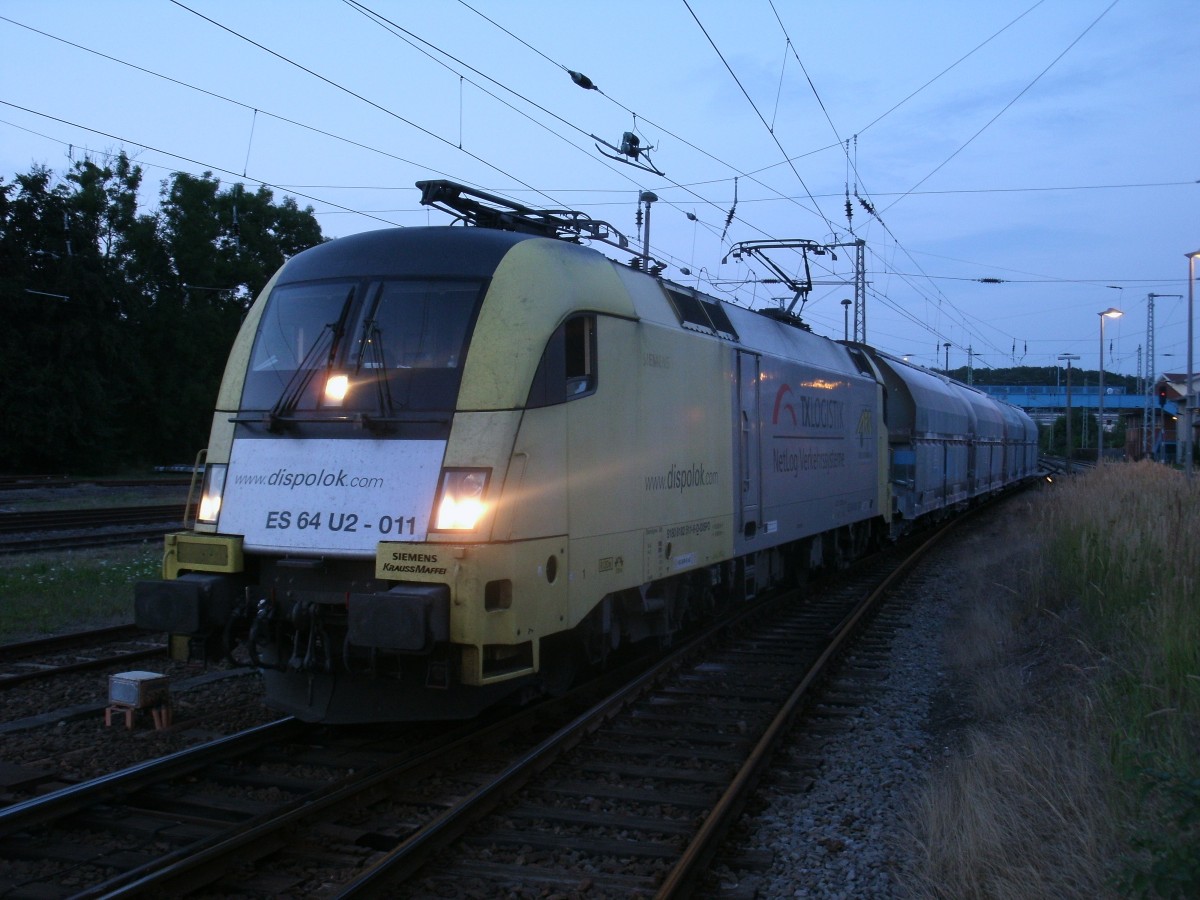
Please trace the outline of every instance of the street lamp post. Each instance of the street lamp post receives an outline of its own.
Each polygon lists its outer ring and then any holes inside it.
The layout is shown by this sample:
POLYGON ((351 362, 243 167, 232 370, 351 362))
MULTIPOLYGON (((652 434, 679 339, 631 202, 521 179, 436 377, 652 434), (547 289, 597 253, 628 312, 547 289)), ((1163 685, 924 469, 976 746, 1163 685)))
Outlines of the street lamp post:
POLYGON ((1192 407, 1193 408, 1192 388, 1193 376, 1193 309, 1196 256, 1200 256, 1200 250, 1186 254, 1189 263, 1188 284, 1187 366, 1184 400, 1185 440, 1186 438, 1184 461, 1186 479, 1192 480, 1194 431, 1192 407))
POLYGON ((1060 354, 1058 358, 1067 362, 1066 397, 1066 474, 1071 475, 1072 442, 1071 397, 1071 361, 1079 359, 1079 355, 1067 354, 1060 354))
POLYGON ((1106 310, 1099 313, 1100 319, 1099 389, 1098 402, 1097 449, 1097 465, 1103 465, 1104 427, 1103 423, 1104 405, 1104 323, 1106 318, 1118 318, 1124 313, 1113 306, 1106 310))
POLYGON ((844 308, 844 340, 848 342, 849 338, 848 318, 851 301, 848 299, 843 299, 841 302, 844 308))

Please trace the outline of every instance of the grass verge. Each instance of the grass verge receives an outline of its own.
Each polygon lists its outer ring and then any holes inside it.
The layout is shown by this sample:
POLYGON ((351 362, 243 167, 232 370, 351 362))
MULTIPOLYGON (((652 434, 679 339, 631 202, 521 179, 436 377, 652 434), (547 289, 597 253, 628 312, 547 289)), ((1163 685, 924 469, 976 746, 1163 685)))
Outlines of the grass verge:
POLYGON ((915 896, 968 898, 1097 897, 1200 897, 1200 543, 1196 542, 1200 488, 1161 466, 1145 463, 1109 465, 1040 493, 1009 519, 1007 533, 992 541, 974 571, 973 600, 947 640, 946 652, 970 726, 957 736, 957 750, 933 777, 916 810, 913 831, 922 869, 912 886, 915 896))
POLYGON ((27 640, 92 627, 129 622, 133 619, 133 583, 140 579, 158 577, 161 569, 162 549, 160 540, 144 544, 90 549, 54 554, 30 554, 0 558, 0 642, 27 640))

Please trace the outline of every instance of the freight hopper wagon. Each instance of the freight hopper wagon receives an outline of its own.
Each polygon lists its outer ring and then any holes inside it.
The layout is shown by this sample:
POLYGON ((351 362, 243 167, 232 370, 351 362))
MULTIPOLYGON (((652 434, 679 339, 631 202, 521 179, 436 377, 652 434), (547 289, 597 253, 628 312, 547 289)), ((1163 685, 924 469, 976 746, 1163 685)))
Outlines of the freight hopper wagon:
MULTIPOLYGON (((924 393, 947 383, 866 349, 817 337, 791 319, 747 311, 621 264, 575 242, 580 234, 607 237, 607 226, 570 215, 533 213, 444 182, 423 183, 427 201, 460 211, 478 225, 380 230, 339 239, 299 254, 280 269, 254 304, 231 353, 213 421, 195 527, 166 538, 163 579, 139 583, 134 604, 139 625, 171 633, 173 654, 200 658, 242 642, 264 673, 269 704, 309 721, 356 722, 467 717, 499 701, 558 691, 624 644, 650 639, 666 643, 690 621, 812 568, 846 561, 923 514, 961 501, 958 489, 907 501, 925 471, 921 441, 971 441, 970 434, 922 433, 924 393), (903 418, 908 430, 890 444, 887 415, 903 418), (908 389, 906 406, 885 400, 908 389)), ((1007 484, 1032 475, 1028 457, 1000 474, 1007 484)))

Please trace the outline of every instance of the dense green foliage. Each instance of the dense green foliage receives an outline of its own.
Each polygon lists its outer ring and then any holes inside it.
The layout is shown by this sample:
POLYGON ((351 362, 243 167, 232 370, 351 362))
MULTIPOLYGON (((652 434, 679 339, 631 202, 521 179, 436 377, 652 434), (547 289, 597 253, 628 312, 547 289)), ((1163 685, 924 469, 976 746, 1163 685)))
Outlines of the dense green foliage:
MULTIPOLYGON (((1096 415, 1082 408, 1074 408, 1071 412, 1071 457, 1095 459, 1096 453, 1096 432, 1098 420, 1096 415)), ((1059 415, 1049 427, 1042 427, 1041 451, 1052 456, 1067 456, 1067 419, 1065 415, 1059 415)), ((1124 448, 1126 440, 1126 421, 1124 417, 1117 417, 1115 426, 1104 434, 1105 449, 1124 448)))
POLYGON ((148 464, 190 462, 205 442, 226 355, 251 300, 285 259, 324 240, 311 207, 300 209, 292 197, 277 204, 267 187, 250 193, 241 183, 225 188, 209 172, 200 177, 178 172, 162 183, 156 211, 138 212, 142 170, 122 154, 103 167, 89 159, 75 163, 62 180, 41 166, 0 185, 0 300, 5 326, 0 332, 0 405, 6 426, 0 432, 0 469, 11 472, 67 471, 99 474, 148 464))

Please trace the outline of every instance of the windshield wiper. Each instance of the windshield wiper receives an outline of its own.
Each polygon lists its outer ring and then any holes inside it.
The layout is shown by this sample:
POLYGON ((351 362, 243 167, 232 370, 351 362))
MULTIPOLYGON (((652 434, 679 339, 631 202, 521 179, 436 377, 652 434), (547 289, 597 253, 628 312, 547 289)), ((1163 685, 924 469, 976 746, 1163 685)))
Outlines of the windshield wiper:
POLYGON ((274 432, 281 431, 285 420, 292 414, 319 370, 329 373, 335 360, 338 346, 344 333, 350 305, 355 291, 352 287, 347 294, 336 322, 326 323, 315 341, 298 365, 276 403, 267 415, 268 429, 274 432), (325 356, 324 367, 316 364, 323 352, 325 356))
POLYGON ((370 351, 370 361, 374 374, 378 407, 381 416, 386 417, 392 415, 394 408, 391 395, 381 331, 374 317, 364 323, 362 336, 356 361, 356 374, 361 372, 368 347, 370 351))

